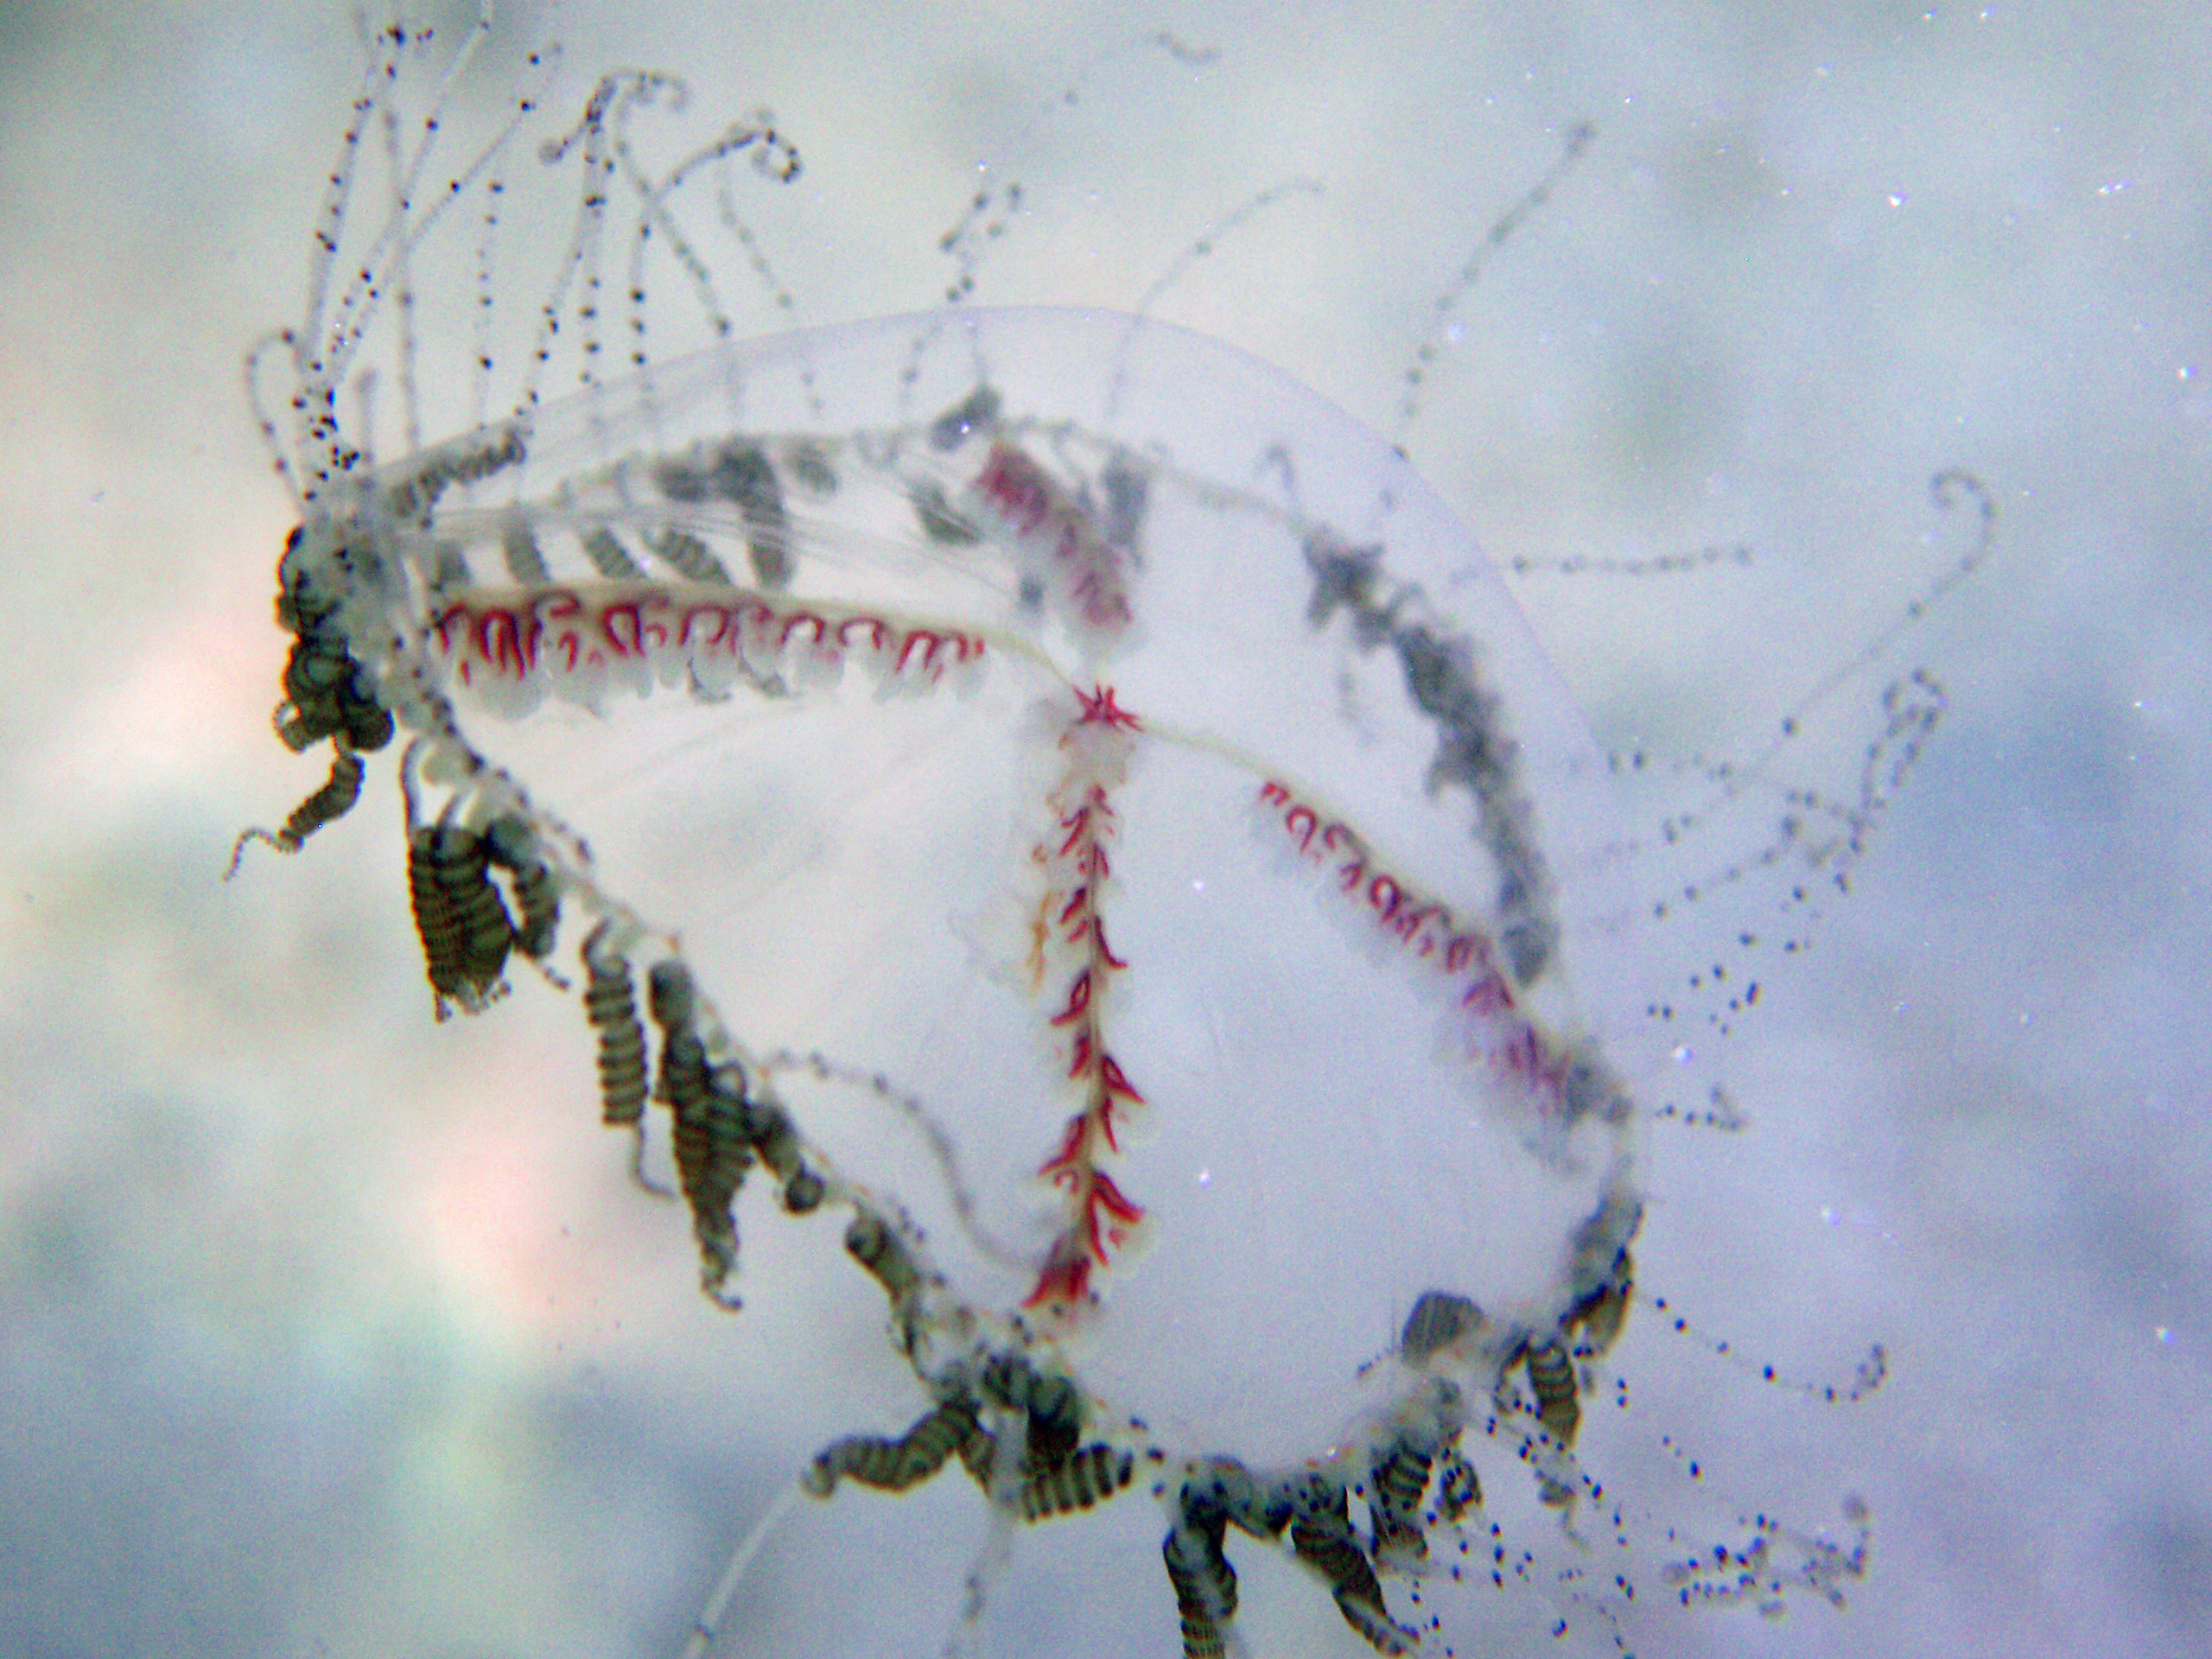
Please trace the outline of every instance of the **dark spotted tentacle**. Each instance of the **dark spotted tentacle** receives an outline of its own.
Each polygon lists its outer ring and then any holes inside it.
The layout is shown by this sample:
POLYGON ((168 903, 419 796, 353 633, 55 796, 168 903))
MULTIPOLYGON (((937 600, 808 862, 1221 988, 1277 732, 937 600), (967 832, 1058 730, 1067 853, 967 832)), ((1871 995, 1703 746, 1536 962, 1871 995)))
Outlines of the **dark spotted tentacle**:
POLYGON ((1437 1515, 1446 1524, 1457 1524, 1468 1510, 1482 1504, 1482 1492, 1478 1473, 1456 1446, 1446 1446, 1439 1460, 1437 1479, 1437 1515))
POLYGON ((1025 1414, 1025 1444, 1030 1461, 1043 1465, 1061 1462, 1075 1453, 1085 1418, 1082 1395, 1071 1379, 1057 1372, 1039 1372, 1020 1353, 996 1355, 984 1369, 980 1381, 986 1397, 1006 1408, 1025 1414))
POLYGON ((287 699, 276 709, 272 723, 280 741, 297 753, 326 738, 343 739, 354 748, 372 753, 389 744, 397 731, 392 715, 379 702, 368 671, 324 622, 297 638, 289 656, 283 683, 287 699))
POLYGON ((1163 1541, 1162 1554, 1179 1611, 1184 1659, 1224 1659, 1226 1646, 1224 1626, 1234 1618, 1238 1602, 1236 1577, 1224 1552, 1226 1517, 1217 1509, 1179 1518, 1163 1541))
POLYGON ((360 754, 378 751, 391 742, 397 730, 393 717, 378 699, 372 674, 350 651, 335 599, 315 589, 299 552, 302 532, 293 530, 279 567, 278 624, 296 635, 283 677, 284 699, 273 712, 272 725, 281 741, 296 753, 328 738, 335 753, 327 781, 298 805, 277 832, 252 830, 242 834, 234 848, 229 874, 234 874, 245 844, 257 839, 284 853, 296 852, 309 835, 349 812, 359 799, 364 774, 360 754))
POLYGON ((1023 1521, 1033 1522, 1089 1509, 1119 1492, 1130 1483, 1135 1465, 1132 1455, 1099 1442, 1082 1448, 1063 1459, 1041 1465, 1026 1477, 1019 1488, 1018 1501, 1023 1521))
POLYGON ((1548 1433, 1562 1447, 1571 1446, 1579 1427, 1580 1413, 1574 1367, 1564 1348, 1556 1340, 1529 1347, 1526 1352, 1526 1369, 1535 1396, 1537 1414, 1548 1433))
POLYGON ((461 929, 461 960, 467 986, 474 992, 480 1006, 496 998, 505 989, 502 973, 515 937, 512 918, 498 890, 489 878, 489 855, 480 837, 448 826, 438 832, 432 853, 432 868, 461 929))
POLYGON ((313 578, 314 562, 302 552, 302 530, 293 530, 278 567, 279 591, 276 609, 278 626, 296 636, 282 677, 285 700, 276 707, 272 723, 281 741, 297 753, 327 737, 360 752, 377 752, 391 741, 397 732, 394 718, 378 696, 372 674, 353 654, 340 615, 340 601, 313 578))
POLYGON ((888 1222, 871 1210, 859 1208, 843 1238, 846 1250, 880 1283, 890 1305, 893 1327, 903 1352, 912 1353, 919 1325, 922 1274, 904 1240, 888 1222))
POLYGON ((408 852, 408 878, 412 913, 425 958, 429 980, 434 993, 437 1017, 442 1020, 449 1016, 448 998, 457 998, 466 987, 460 923, 451 912, 434 867, 433 849, 440 832, 433 827, 420 827, 410 832, 408 852))
POLYGON ((805 1490, 817 1497, 829 1497, 841 1478, 887 1491, 903 1491, 932 1477, 977 1431, 976 1408, 972 1400, 957 1399, 939 1406, 918 1420, 903 1436, 893 1439, 855 1435, 838 1440, 817 1455, 801 1478, 805 1490))
POLYGON ((581 952, 587 976, 583 996, 588 1018, 598 1037, 597 1065, 602 1102, 602 1122, 611 1127, 634 1127, 639 1124, 649 1091, 643 1027, 638 1016, 632 967, 626 957, 607 949, 612 925, 602 920, 587 938, 581 952))
POLYGON ((918 1292, 921 1278, 908 1252, 892 1228, 873 1211, 862 1210, 848 1229, 844 1247, 876 1278, 894 1306, 910 1300, 918 1292))
POLYGON ((1422 1364, 1446 1348, 1483 1328, 1485 1320, 1478 1306, 1470 1299, 1452 1293, 1433 1290, 1423 1293, 1416 1300, 1403 1326, 1400 1351, 1408 1363, 1422 1364))
POLYGON ((1427 1541, 1418 1520, 1421 1505, 1438 1447, 1434 1433, 1408 1425, 1373 1452, 1370 1472, 1370 1506, 1373 1528, 1372 1551, 1376 1566, 1408 1567, 1427 1556, 1427 1541))
POLYGON ((753 1158, 747 1107, 736 1067, 709 1068, 705 1046, 696 1027, 696 994, 688 968, 672 958, 655 964, 648 973, 648 1011, 664 1035, 657 1095, 672 1109, 673 1147, 680 1187, 692 1216, 694 1233, 701 1252, 702 1288, 728 1306, 738 1303, 727 1284, 736 1270, 739 1242, 732 1205, 753 1158))
MULTIPOLYGON (((1091 1508, 1126 1487, 1134 1475, 1135 1457, 1104 1443, 1078 1444, 1088 1411, 1081 1394, 1071 1379, 1058 1371, 1041 1371, 1021 1352, 992 1355, 978 1377, 983 1398, 998 1408, 1022 1414, 1022 1460, 1011 1499, 1027 1522, 1091 1508)), ((981 1427, 961 1450, 964 1467, 987 1492, 992 1491, 1000 1443, 981 1427)))
POLYGON ((963 1468, 976 1485, 988 1495, 992 1492, 1000 1446, 999 1439, 979 1423, 960 1445, 957 1451, 963 1468))
POLYGON ((282 854, 296 854, 311 834, 347 814, 357 803, 362 789, 365 769, 364 761, 341 738, 334 742, 335 751, 327 780, 298 804, 275 832, 256 828, 246 830, 238 837, 225 880, 235 874, 245 848, 251 842, 259 841, 282 854))
POLYGON ((755 1100, 748 1107, 747 1129, 753 1147, 763 1163, 782 1183, 782 1198, 785 1209, 792 1214, 805 1214, 819 1206, 827 1191, 820 1175, 806 1165, 799 1139, 786 1112, 772 1101, 755 1100))
POLYGON ((1296 1509, 1290 1523, 1293 1548, 1299 1559, 1323 1577, 1344 1620, 1377 1651, 1392 1658, 1413 1651, 1419 1637, 1389 1618, 1376 1573, 1351 1526, 1346 1491, 1340 1484, 1319 1478, 1308 1480, 1296 1498, 1296 1509))
POLYGON ((533 960, 541 961, 552 950, 559 923, 559 887, 547 864, 537 856, 535 834, 523 819, 509 816, 494 819, 485 832, 485 846, 491 861, 509 874, 520 918, 513 931, 513 947, 533 960))
POLYGON ((440 1020, 448 1017, 453 1006, 475 1014, 504 993, 503 969, 514 936, 509 914, 488 874, 490 861, 481 837, 450 822, 450 813, 436 824, 415 828, 410 836, 409 880, 414 913, 440 1020))
POLYGON ((1262 1482, 1234 1459, 1217 1458, 1191 1468, 1177 1497, 1174 1522, 1163 1542, 1162 1554, 1179 1610, 1185 1659, 1219 1659, 1227 1651, 1228 1627, 1238 1606, 1237 1580, 1223 1548, 1227 1526, 1232 1522, 1257 1538, 1278 1538, 1294 1512, 1289 1496, 1279 1483, 1262 1482))
POLYGON ((1624 1325, 1634 1290, 1634 1267, 1630 1251, 1623 1245, 1599 1282, 1576 1303, 1562 1321, 1562 1332, 1580 1332, 1572 1351, 1576 1357, 1589 1358, 1602 1356, 1612 1346, 1624 1325))

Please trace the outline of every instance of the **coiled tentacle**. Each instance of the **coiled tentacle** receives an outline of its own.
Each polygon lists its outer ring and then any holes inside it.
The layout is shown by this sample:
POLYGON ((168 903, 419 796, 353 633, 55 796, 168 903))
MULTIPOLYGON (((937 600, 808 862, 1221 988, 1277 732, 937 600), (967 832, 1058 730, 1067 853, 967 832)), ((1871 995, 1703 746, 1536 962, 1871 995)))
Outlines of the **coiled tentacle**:
POLYGON ((709 1068, 706 1049, 696 1027, 696 995, 689 969, 671 958, 654 964, 648 975, 648 1011, 664 1035, 657 1093, 672 1109, 674 1152, 680 1187, 692 1216, 694 1234, 701 1252, 702 1288, 727 1306, 738 1305, 727 1283, 735 1271, 739 1243, 732 1205, 753 1158, 741 1075, 735 1067, 709 1068))
POLYGON ((559 923, 560 889, 548 865, 537 855, 535 834, 524 820, 509 816, 494 819, 485 831, 485 845, 491 862, 509 873, 520 918, 513 931, 513 947, 534 960, 541 960, 551 952, 559 923))
POLYGON ((597 1065, 602 1103, 602 1123, 611 1127, 634 1127, 639 1123, 649 1092, 644 1033, 636 1007, 632 971, 627 958, 608 950, 611 925, 602 920, 588 937, 581 952, 587 976, 583 995, 587 1016, 598 1037, 597 1065))
POLYGON ((849 1478, 880 1490, 900 1492, 929 1478, 976 1432, 976 1410, 973 1401, 957 1399, 935 1408, 918 1421, 903 1436, 893 1439, 855 1435, 838 1440, 817 1455, 801 1478, 805 1490, 820 1498, 830 1496, 840 1478, 849 1478))
POLYGON ((502 971, 514 937, 512 922, 504 902, 489 877, 490 859, 482 837, 451 822, 451 809, 437 824, 413 829, 409 842, 409 881, 413 910, 440 1020, 448 1018, 454 1006, 468 1014, 479 1013, 505 991, 502 971))
POLYGON ((334 741, 335 751, 327 780, 295 807, 280 829, 273 832, 257 828, 248 829, 237 838, 225 880, 234 875, 247 843, 258 841, 287 855, 298 852, 309 835, 347 814, 359 799, 365 770, 362 759, 341 738, 334 741))
POLYGON ((1394 1657, 1411 1651, 1419 1640, 1415 1634, 1395 1624, 1389 1615, 1376 1577, 1350 1524, 1347 1496, 1343 1486, 1319 1478, 1307 1481, 1290 1523, 1293 1548, 1299 1559, 1321 1575, 1346 1623, 1380 1653, 1394 1657))

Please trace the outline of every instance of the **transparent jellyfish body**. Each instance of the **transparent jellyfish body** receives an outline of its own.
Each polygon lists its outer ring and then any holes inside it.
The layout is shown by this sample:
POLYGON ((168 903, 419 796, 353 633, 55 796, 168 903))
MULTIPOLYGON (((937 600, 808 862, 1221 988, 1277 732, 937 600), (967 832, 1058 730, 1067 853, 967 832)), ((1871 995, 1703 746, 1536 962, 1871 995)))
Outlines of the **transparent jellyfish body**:
MULTIPOLYGON (((730 1567, 689 1652, 1268 1652, 1293 1623, 1349 1652, 1482 1652, 1505 1599, 1518 1629, 1626 1647, 1631 1600, 1837 1599, 1863 1568, 1863 1512, 1828 1537, 1767 1517, 1655 1549, 1576 1446, 1584 1419, 1618 1391, 1605 1359, 1637 1300, 1640 1135, 1656 1106, 1623 830, 1602 760, 1496 572, 1395 448, 1265 365, 1185 330, 1102 312, 972 307, 740 340, 683 213, 791 176, 798 154, 764 118, 716 134, 660 172, 639 161, 630 123, 675 83, 613 75, 563 110, 541 60, 505 129, 457 155, 435 115, 445 45, 397 29, 380 34, 324 212, 308 315, 252 366, 302 513, 279 567, 278 621, 294 638, 276 728, 289 747, 329 754, 329 776, 278 829, 241 837, 291 853, 348 833, 369 756, 397 758, 429 1014, 496 1020, 509 992, 575 999, 575 1049, 535 1063, 597 1074, 606 1123, 637 1139, 638 1202, 690 1227, 707 1297, 729 1313, 795 1298, 830 1336, 821 1386, 872 1403, 802 1463, 730 1567), (567 190, 574 234, 531 297, 537 336, 509 412, 427 444, 413 429, 431 362, 411 275, 443 238, 489 248, 518 179, 567 190), (698 301, 712 343, 662 360, 635 327, 622 370, 601 372, 603 317, 674 288, 698 301), (871 1561, 943 1556, 939 1597, 868 1598, 871 1561), (813 1266, 791 1281, 753 1270, 760 1236, 813 1266), (377 456, 371 394, 401 409, 398 453, 377 456), (573 352, 582 390, 541 397, 573 352)), ((1908 696, 1868 760, 1900 766, 1928 711, 1908 696)))

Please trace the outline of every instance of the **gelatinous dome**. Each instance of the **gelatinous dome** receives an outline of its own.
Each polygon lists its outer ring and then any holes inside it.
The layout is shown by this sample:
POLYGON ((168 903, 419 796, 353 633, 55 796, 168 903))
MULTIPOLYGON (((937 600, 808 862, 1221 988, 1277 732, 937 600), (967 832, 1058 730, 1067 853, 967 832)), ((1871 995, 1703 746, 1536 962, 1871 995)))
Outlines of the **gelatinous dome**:
MULTIPOLYGON (((548 958, 557 920, 594 930, 581 963, 614 1121, 632 1121, 644 1052, 619 1005, 621 976, 647 970, 655 1086, 713 1294, 801 1294, 746 1277, 733 1205, 756 1158, 782 1186, 785 1224, 859 1259, 842 1294, 889 1299, 893 1343, 926 1405, 969 1414, 959 1436, 925 1419, 935 1461, 855 1464, 900 1487, 1022 1403, 986 1380, 1008 1366, 1072 1388, 1065 1446, 1029 1413, 1030 1480, 1067 1480, 1076 1454, 1138 1463, 1180 1529, 1198 1525, 1185 1483, 1227 1459, 1279 1501, 1317 1477, 1337 1507, 1404 1442, 1427 1447, 1399 1524, 1414 1529, 1432 1459, 1503 1401, 1518 1415, 1491 1431, 1562 1506, 1577 1497, 1571 1351, 1596 1352, 1618 1327, 1640 1208, 1630 1154, 1637 1116, 1584 992, 1631 983, 1603 872, 1614 830, 1594 754, 1510 599, 1467 536, 1386 444, 1265 365, 1189 333, 1097 312, 966 310, 734 344, 439 446, 325 492, 284 559, 286 606, 304 642, 337 642, 406 734, 417 912, 438 996, 474 1012, 496 996, 507 952, 548 958)), ((1359 1560, 1386 1548, 1391 1522, 1371 1517, 1359 1560)))
MULTIPOLYGON (((501 155, 537 111, 532 93, 444 194, 421 189, 442 126, 385 127, 394 183, 381 224, 348 222, 354 171, 421 36, 381 35, 325 210, 308 315, 254 359, 302 515, 279 563, 277 620, 294 638, 275 728, 294 750, 331 749, 329 780, 260 841, 292 852, 353 807, 373 754, 397 747, 410 892, 435 1014, 488 1014, 527 965, 582 1004, 572 1055, 531 1054, 537 1071, 595 1066, 606 1123, 639 1135, 638 1179, 687 1217, 708 1295, 779 1333, 730 1384, 734 1412, 832 1414, 723 1580, 748 1650, 905 1654, 987 1629, 1029 1653, 1183 1649, 1211 1659, 1304 1598, 1338 1637, 1389 1655, 1484 1641, 1473 1602, 1513 1583, 1611 1623, 1633 1591, 1627 1524, 1574 1447, 1633 1297, 1643 973, 1605 769, 1497 574, 1395 448, 1257 360, 1182 329, 1101 311, 969 307, 737 341, 655 362, 642 333, 646 251, 668 247, 720 334, 728 324, 670 205, 696 176, 740 160, 788 182, 798 158, 766 118, 729 129, 658 180, 641 170, 626 123, 675 83, 615 73, 537 160, 582 181, 512 415, 421 442, 410 263, 474 195, 497 229, 501 155), (625 246, 639 321, 630 373, 599 369, 601 288, 625 246), (870 1564, 928 1534, 945 1596, 870 1599, 870 1564), (405 451, 378 461, 368 369, 395 359, 405 451), (579 354, 583 391, 543 402, 556 349, 579 354)), ((1850 1548, 1752 1518, 1665 1577, 1685 1600, 1834 1592, 1864 1560, 1850 1548)))

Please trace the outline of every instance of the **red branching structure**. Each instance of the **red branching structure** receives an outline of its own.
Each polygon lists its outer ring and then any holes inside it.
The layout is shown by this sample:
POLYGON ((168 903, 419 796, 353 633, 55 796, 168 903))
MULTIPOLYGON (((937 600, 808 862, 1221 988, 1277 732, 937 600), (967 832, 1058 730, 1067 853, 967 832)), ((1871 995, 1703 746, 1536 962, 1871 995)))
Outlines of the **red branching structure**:
POLYGON ((1112 978, 1129 968, 1108 944, 1103 904, 1120 825, 1111 791, 1122 779, 1140 720, 1117 704, 1110 686, 1077 695, 1081 711, 1059 740, 1070 767, 1052 797, 1057 839, 1039 843, 1032 855, 1046 872, 1046 891, 1037 918, 1033 968, 1041 980, 1052 957, 1070 973, 1059 1009, 1049 1017, 1071 1081, 1082 1091, 1082 1104, 1067 1122, 1057 1150, 1039 1168, 1039 1175, 1067 1195, 1071 1219, 1052 1248, 1025 1306, 1078 1306, 1090 1299, 1092 1274, 1129 1243, 1146 1212, 1123 1193, 1100 1160, 1121 1151, 1121 1130, 1130 1108, 1145 1104, 1143 1096, 1108 1047, 1102 1020, 1112 978))
POLYGON ((429 642, 464 685, 497 680, 515 683, 632 665, 650 668, 664 656, 705 666, 717 658, 730 659, 764 678, 800 652, 840 667, 849 658, 865 661, 885 675, 935 683, 948 671, 980 661, 987 648, 981 635, 741 590, 703 593, 696 598, 656 586, 595 591, 555 586, 449 603, 433 618, 429 642))
POLYGON ((1287 785, 1271 779, 1260 785, 1257 804, 1276 820, 1300 861, 1325 871, 1363 921, 1380 929, 1394 940, 1414 971, 1439 981, 1454 1008, 1457 1038, 1465 1055, 1511 1078, 1536 1121, 1556 1122, 1573 1115, 1568 1094, 1574 1060, 1558 1040, 1547 1036, 1522 1011, 1493 939, 1484 930, 1425 893, 1409 879, 1383 868, 1355 831, 1299 798, 1287 785))

